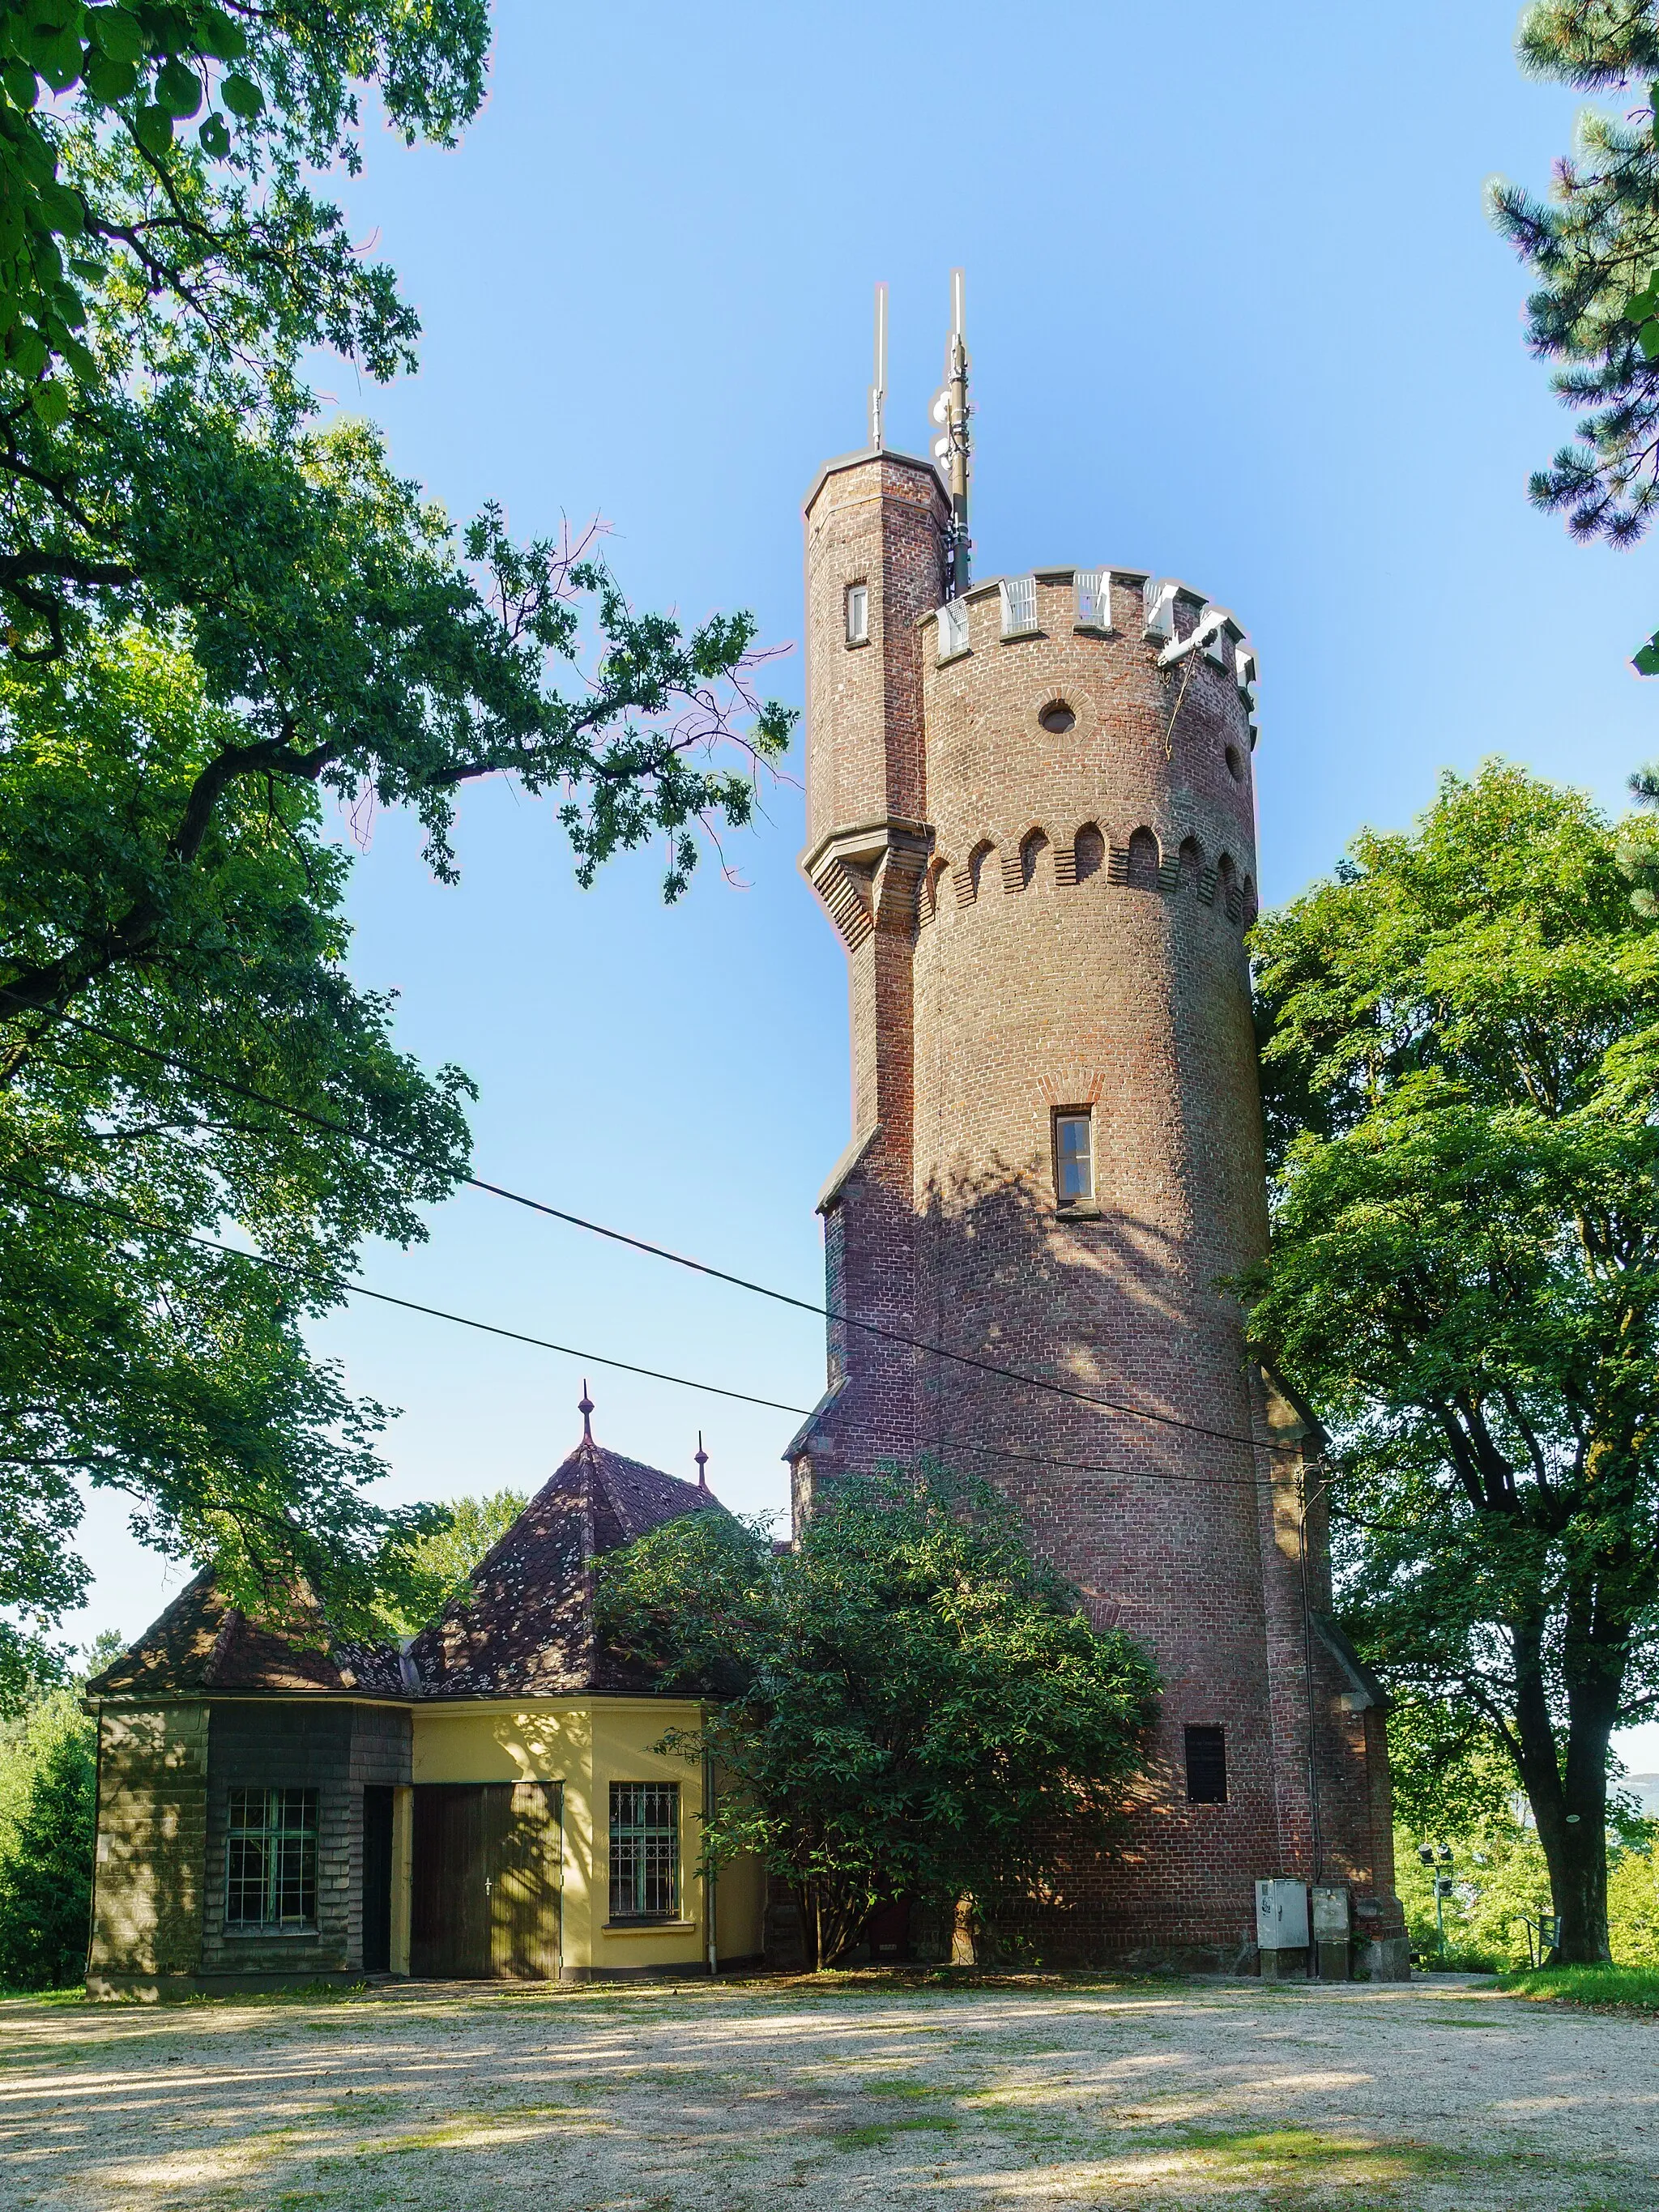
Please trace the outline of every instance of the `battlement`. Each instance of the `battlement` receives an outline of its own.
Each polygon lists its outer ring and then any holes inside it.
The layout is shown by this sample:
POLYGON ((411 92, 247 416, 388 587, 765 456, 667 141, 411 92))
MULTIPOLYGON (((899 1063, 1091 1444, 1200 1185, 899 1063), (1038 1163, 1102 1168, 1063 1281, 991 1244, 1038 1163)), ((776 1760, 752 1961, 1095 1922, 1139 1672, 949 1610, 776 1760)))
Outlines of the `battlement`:
POLYGON ((1252 750, 1259 737, 1256 714, 1259 668, 1253 641, 1232 613, 1182 580, 1142 568, 1058 566, 989 579, 915 618, 918 630, 934 632, 932 663, 937 669, 966 659, 975 653, 1062 635, 1103 640, 1134 639, 1155 648, 1156 665, 1168 670, 1198 653, 1233 681, 1245 708, 1252 750))

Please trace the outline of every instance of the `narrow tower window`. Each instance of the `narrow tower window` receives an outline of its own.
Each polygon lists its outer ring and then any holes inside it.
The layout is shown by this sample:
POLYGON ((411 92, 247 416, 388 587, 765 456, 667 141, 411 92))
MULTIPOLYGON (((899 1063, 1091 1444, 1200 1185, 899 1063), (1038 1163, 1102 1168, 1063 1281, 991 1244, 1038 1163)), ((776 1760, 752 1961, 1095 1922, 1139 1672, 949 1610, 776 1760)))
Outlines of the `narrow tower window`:
POLYGON ((1060 1111, 1055 1117, 1056 1185, 1061 1204, 1090 1200, 1093 1195, 1091 1112, 1085 1109, 1060 1111))
POLYGON ((846 635, 848 646, 867 643, 869 635, 869 598, 867 584, 860 583, 848 586, 846 595, 846 635))
POLYGON ((1227 1801, 1225 1745, 1224 1728, 1213 1725, 1196 1725, 1185 1728, 1185 1756, 1188 1799, 1189 1802, 1218 1803, 1227 1801))

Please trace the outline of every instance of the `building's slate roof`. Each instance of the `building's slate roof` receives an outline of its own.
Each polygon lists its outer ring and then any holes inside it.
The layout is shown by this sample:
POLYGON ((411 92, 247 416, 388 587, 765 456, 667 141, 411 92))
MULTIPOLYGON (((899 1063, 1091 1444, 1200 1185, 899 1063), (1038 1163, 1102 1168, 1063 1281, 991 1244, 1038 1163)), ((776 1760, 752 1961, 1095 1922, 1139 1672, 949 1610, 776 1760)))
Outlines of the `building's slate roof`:
POLYGON ((315 1621, 319 1644, 292 1638, 260 1626, 226 1602, 208 1570, 198 1575, 139 1641, 87 1685, 89 1693, 114 1695, 179 1692, 234 1693, 250 1691, 396 1696, 404 1692, 403 1674, 396 1646, 348 1643, 331 1638, 319 1614, 315 1621))
POLYGON ((474 1571, 441 1618, 416 1638, 410 1651, 424 1697, 439 1698, 639 1688, 647 1685, 596 1642, 592 1618, 593 1560, 664 1523, 716 1504, 707 1491, 584 1439, 474 1571))
POLYGON ((93 1696, 253 1693, 437 1699, 641 1689, 648 1685, 598 1644, 592 1626, 593 1562, 599 1556, 689 1512, 719 1507, 708 1491, 605 1449, 586 1436, 458 1590, 440 1618, 405 1648, 335 1642, 320 1650, 260 1627, 224 1602, 207 1571, 197 1577, 137 1643, 87 1686, 93 1696))

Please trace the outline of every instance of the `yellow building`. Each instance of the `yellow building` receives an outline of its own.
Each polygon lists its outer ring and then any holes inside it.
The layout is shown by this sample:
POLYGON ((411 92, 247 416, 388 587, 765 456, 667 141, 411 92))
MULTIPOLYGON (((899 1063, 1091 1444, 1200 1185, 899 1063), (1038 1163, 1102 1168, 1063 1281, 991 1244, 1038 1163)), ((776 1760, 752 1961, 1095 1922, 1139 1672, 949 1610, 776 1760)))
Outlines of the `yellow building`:
POLYGON ((133 1648, 88 1686, 98 1726, 98 1834, 88 1985, 95 1994, 161 1996, 391 1975, 580 1979, 641 1973, 699 1973, 759 1960, 766 1889, 759 1866, 742 1861, 712 1881, 700 1870, 702 1824, 712 1781, 705 1763, 663 1741, 673 1732, 696 1737, 699 1705, 659 1694, 594 1634, 594 1561, 603 1553, 689 1511, 720 1510, 708 1491, 604 1449, 587 1434, 431 1626, 401 1647, 283 1638, 225 1605, 208 1575, 199 1576, 133 1648))

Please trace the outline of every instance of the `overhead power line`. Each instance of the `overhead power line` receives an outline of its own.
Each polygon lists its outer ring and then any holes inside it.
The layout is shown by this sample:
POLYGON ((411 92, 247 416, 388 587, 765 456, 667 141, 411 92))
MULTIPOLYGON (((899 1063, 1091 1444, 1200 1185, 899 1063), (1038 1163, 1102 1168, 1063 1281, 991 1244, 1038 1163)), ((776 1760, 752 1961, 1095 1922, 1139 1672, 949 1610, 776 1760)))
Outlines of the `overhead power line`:
MULTIPOLYGON (((520 1331, 378 1291, 349 1277, 322 1286, 570 1357, 583 1362, 785 1413, 804 1415, 808 1408, 684 1376, 562 1344, 520 1331)), ((0 1171, 1 1181, 50 1206, 82 1207, 125 1222, 131 1228, 164 1237, 285 1273, 315 1280, 302 1263, 234 1246, 166 1224, 155 1222, 112 1204, 82 1194, 49 1190, 0 1171)))
MULTIPOLYGON (((732 1273, 475 1175, 458 1178, 465 1186, 677 1267, 786 1306, 857 1330, 868 1336, 1030 1389, 1119 1413, 1139 1421, 1261 1451, 1300 1455, 1300 1445, 1280 1443, 1186 1419, 1013 1368, 833 1309, 732 1273)), ((126 1037, 64 1011, 30 1008, 24 1011, 49 1018, 283 1116, 423 1170, 430 1164, 410 1149, 341 1121, 281 1100, 210 1070, 186 1058, 126 1037)), ((0 1004, 11 996, 0 986, 0 1004)))
MULTIPOLYGON (((49 1206, 79 1208, 123 1223, 129 1228, 203 1249, 222 1256, 302 1278, 318 1287, 373 1301, 561 1355, 587 1365, 608 1368, 732 1401, 801 1416, 811 1409, 558 1343, 534 1334, 378 1291, 351 1278, 336 1279, 320 1285, 302 1263, 228 1244, 168 1224, 152 1220, 112 1201, 82 1194, 55 1190, 0 1170, 0 1182, 49 1206)), ((957 1437, 940 1438, 939 1449, 1119 1480, 1182 1481, 1209 1487, 1260 1488, 1264 1479, 1209 1476, 1164 1469, 1124 1468, 1067 1460, 957 1437)))

